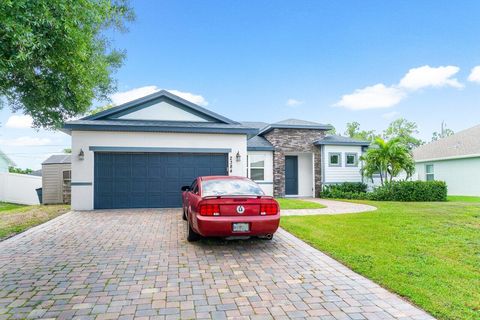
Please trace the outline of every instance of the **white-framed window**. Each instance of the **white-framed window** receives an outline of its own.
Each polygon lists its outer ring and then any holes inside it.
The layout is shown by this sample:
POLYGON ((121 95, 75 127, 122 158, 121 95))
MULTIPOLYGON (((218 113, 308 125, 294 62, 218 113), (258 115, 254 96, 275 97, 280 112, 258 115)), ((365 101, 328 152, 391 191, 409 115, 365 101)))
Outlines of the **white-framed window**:
POLYGON ((264 181, 265 179, 265 155, 249 155, 248 158, 248 162, 249 166, 248 171, 248 177, 253 180, 256 181, 264 181))
POLYGON ((332 153, 329 153, 329 166, 334 166, 338 167, 342 165, 341 162, 341 153, 334 152, 330 152, 332 153))
POLYGON ((435 180, 434 175, 434 165, 432 164, 426 164, 425 167, 425 171, 426 181, 431 181, 435 180))
POLYGON ((351 167, 357 167, 358 165, 358 157, 357 153, 346 153, 345 156, 345 165, 351 167))

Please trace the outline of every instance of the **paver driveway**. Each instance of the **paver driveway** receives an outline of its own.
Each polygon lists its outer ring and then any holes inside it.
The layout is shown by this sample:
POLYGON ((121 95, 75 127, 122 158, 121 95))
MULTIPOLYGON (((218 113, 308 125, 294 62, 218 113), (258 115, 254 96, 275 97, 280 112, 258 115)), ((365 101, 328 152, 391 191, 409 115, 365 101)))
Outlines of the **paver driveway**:
POLYGON ((0 243, 0 318, 81 318, 90 319, 143 318, 147 319, 232 318, 281 319, 285 318, 340 319, 428 319, 428 315, 368 280, 360 276, 284 231, 280 230, 274 240, 222 241, 209 240, 191 244, 185 241, 185 227, 178 210, 121 210, 115 211, 70 213, 18 236, 0 243))

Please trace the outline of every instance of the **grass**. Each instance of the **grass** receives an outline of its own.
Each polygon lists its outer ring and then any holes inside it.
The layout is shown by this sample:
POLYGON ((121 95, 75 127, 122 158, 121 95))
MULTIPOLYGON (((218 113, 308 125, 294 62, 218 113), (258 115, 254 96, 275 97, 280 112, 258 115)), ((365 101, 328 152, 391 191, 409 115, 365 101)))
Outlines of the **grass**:
POLYGON ((447 201, 464 202, 479 202, 480 204, 480 197, 470 196, 448 196, 447 199, 447 201))
POLYGON ((300 216, 283 216, 281 223, 282 227, 348 266, 352 269, 413 302, 439 319, 480 319, 480 203, 457 202, 431 203, 409 203, 357 201, 376 206, 378 211, 357 214, 300 216))
POLYGON ((327 207, 323 205, 315 202, 296 199, 290 198, 276 198, 280 206, 281 210, 300 209, 319 209, 327 207))
POLYGON ((0 203, 0 241, 22 232, 34 226, 38 225, 54 218, 70 210, 70 206, 66 205, 48 205, 28 206, 6 203, 0 203))

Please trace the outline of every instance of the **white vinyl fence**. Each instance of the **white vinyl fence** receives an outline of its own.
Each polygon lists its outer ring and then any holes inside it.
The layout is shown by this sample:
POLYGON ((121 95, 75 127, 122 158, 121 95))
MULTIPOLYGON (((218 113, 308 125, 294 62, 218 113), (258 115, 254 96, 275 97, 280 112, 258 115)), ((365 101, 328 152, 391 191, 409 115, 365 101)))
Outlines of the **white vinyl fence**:
POLYGON ((38 197, 35 188, 42 188, 42 179, 41 177, 23 174, 5 173, 0 173, 0 201, 4 202, 8 202, 20 204, 32 205, 39 204, 38 197))

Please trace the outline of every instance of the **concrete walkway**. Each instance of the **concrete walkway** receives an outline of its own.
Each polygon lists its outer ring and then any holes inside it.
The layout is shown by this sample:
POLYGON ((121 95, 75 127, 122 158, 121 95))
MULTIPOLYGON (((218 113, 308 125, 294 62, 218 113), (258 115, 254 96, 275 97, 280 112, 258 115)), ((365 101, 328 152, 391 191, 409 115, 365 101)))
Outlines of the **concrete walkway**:
POLYGON ((282 210, 281 214, 285 216, 300 215, 332 215, 336 214, 357 213, 372 211, 377 210, 377 208, 369 205, 353 203, 334 200, 330 200, 317 198, 302 198, 301 200, 309 201, 319 203, 326 206, 326 208, 316 209, 302 209, 282 210))

